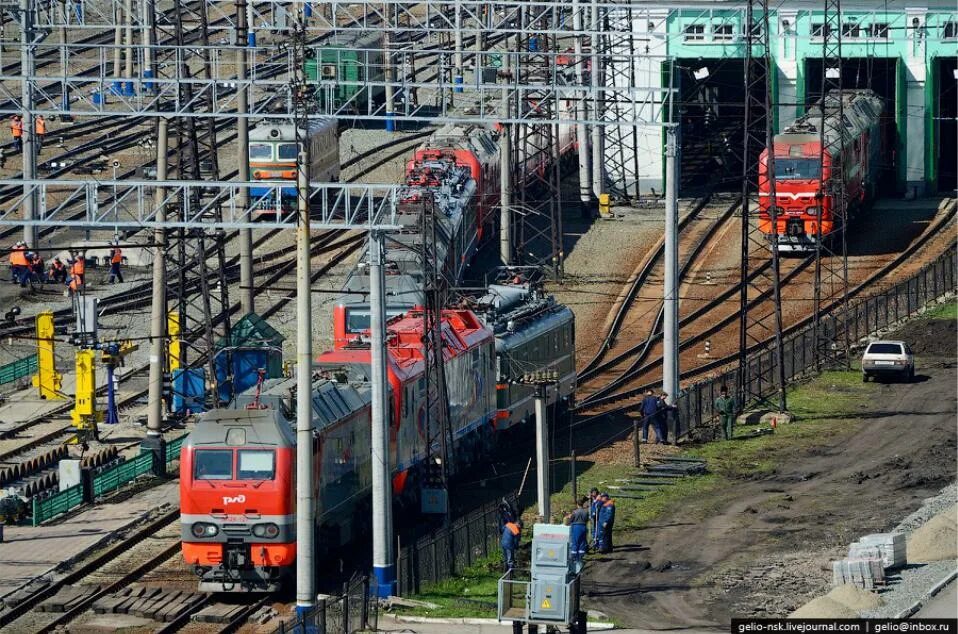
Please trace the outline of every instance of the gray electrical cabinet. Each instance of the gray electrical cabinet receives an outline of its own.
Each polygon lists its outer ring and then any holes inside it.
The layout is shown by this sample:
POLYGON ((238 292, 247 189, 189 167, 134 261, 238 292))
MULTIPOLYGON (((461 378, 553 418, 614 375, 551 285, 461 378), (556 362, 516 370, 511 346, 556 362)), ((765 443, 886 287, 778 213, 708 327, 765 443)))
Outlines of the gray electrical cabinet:
POLYGON ((536 524, 533 528, 533 537, 531 553, 531 577, 529 581, 513 579, 513 571, 508 572, 499 580, 499 619, 520 622, 554 624, 571 624, 579 610, 578 576, 574 571, 570 548, 570 526, 555 524, 536 524))

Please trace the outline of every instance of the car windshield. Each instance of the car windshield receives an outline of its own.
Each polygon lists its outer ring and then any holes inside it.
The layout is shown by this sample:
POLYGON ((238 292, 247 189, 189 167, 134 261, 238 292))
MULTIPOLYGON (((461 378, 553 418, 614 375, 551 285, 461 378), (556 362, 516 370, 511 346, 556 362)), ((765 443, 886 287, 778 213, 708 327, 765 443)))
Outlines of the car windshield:
POLYGON ((249 146, 249 155, 250 159, 265 160, 272 160, 272 144, 264 143, 251 143, 249 146))
POLYGON ((775 168, 776 180, 812 180, 820 178, 819 160, 815 159, 804 158, 800 159, 782 158, 776 158, 774 168, 775 168))
POLYGON ((884 343, 874 343, 869 346, 866 354, 902 354, 901 344, 884 343))
POLYGON ((232 472, 233 452, 230 450, 197 450, 194 455, 194 478, 198 480, 227 480, 232 479, 232 472))
POLYGON ((272 480, 275 475, 275 468, 274 451, 270 450, 238 450, 238 460, 237 479, 242 480, 272 480))

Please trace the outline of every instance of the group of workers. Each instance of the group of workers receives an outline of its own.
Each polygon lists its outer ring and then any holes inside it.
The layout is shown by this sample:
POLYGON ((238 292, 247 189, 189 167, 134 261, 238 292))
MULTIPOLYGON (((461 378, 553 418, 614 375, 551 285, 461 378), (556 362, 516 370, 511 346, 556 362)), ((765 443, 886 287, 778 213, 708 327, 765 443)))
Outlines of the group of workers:
MULTIPOLYGON (((576 572, 581 572, 586 554, 590 551, 602 553, 611 553, 613 549, 612 533, 615 520, 615 503, 606 492, 600 493, 597 488, 592 488, 590 495, 579 498, 575 509, 565 515, 564 523, 570 526, 570 552, 576 572)), ((501 546, 505 571, 516 568, 516 553, 520 544, 523 524, 512 505, 503 500, 499 508, 501 532, 501 546)))
MULTIPOLYGON (((9 261, 11 272, 11 281, 25 288, 29 284, 66 284, 71 295, 78 293, 85 284, 85 273, 86 261, 83 255, 79 254, 63 263, 59 257, 54 258, 48 269, 44 268, 43 256, 37 251, 32 251, 25 242, 20 241, 16 243, 9 253, 9 261)), ((119 246, 114 246, 110 252, 110 270, 109 283, 124 282, 121 268, 122 262, 122 251, 119 246)))
MULTIPOLYGON (((10 125, 15 151, 22 152, 23 146, 24 121, 20 115, 13 115, 10 125)), ((47 131, 46 121, 42 115, 37 115, 34 120, 34 138, 36 146, 36 150, 38 154, 42 151, 43 142, 47 131)))

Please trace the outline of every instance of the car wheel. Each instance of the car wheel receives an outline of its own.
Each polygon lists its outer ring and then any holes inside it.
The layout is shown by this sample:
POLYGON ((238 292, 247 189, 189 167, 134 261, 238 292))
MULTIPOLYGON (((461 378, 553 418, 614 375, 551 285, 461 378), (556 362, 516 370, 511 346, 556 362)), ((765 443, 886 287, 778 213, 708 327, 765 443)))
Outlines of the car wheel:
POLYGON ((863 383, 867 383, 869 378, 868 375, 863 373, 862 376, 862 381, 863 383))
POLYGON ((914 369, 912 366, 908 371, 907 378, 908 382, 914 382, 915 376, 914 369))

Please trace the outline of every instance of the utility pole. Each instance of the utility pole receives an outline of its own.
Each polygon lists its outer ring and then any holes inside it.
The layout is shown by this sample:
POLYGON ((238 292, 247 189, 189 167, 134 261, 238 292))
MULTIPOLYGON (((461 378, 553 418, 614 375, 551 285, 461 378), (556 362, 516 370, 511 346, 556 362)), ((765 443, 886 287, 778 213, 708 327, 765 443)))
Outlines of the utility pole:
POLYGON ((124 85, 124 94, 128 96, 134 95, 134 84, 133 80, 134 72, 133 22, 133 0, 125 0, 125 4, 124 9, 126 14, 125 19, 126 33, 125 38, 126 42, 125 53, 125 76, 128 80, 124 85))
MULTIPOLYGON (((142 447, 154 452, 154 468, 165 470, 164 447, 165 443, 162 435, 163 413, 163 388, 165 368, 165 344, 167 312, 166 297, 166 230, 162 227, 166 220, 165 198, 166 192, 164 187, 156 187, 154 198, 156 228, 153 235, 154 245, 150 340, 147 424, 147 436, 142 447)), ((158 121, 156 179, 161 182, 167 180, 168 154, 168 119, 159 116, 158 121)))
POLYGON ((534 403, 536 418, 536 432, 537 488, 538 514, 547 524, 551 521, 551 512, 550 443, 548 423, 547 404, 548 388, 558 386, 558 373, 554 371, 541 371, 525 374, 515 381, 518 384, 531 386, 535 388, 534 403))
MULTIPOLYGON (((249 180, 248 100, 247 81, 247 62, 248 32, 246 0, 236 0, 237 92, 237 149, 238 167, 237 180, 241 182, 249 180)), ((241 311, 244 315, 255 312, 253 264, 252 228, 239 229, 240 285, 240 295, 241 311)), ((248 188, 242 187, 238 191, 237 203, 245 215, 249 202, 248 188)))
MULTIPOLYGON (((592 183, 590 147, 587 126, 583 123, 577 123, 576 128, 576 138, 578 142, 578 165, 580 202, 584 206, 588 206, 591 201, 592 183)), ((583 5, 577 0, 573 3, 573 17, 575 68, 576 86, 584 86, 585 76, 585 59, 583 55, 583 41, 584 37, 581 33, 583 29, 583 5)), ((576 118, 582 121, 587 119, 588 109, 585 95, 576 100, 576 118)))
POLYGON ((678 219, 677 198, 678 180, 676 154, 676 126, 670 125, 667 129, 666 157, 665 236, 664 320, 663 349, 663 387, 668 396, 666 401, 671 405, 675 403, 679 386, 679 347, 678 292, 679 288, 678 243, 678 219))
POLYGON ((386 131, 391 132, 395 131, 394 108, 394 90, 393 86, 394 76, 394 70, 391 56, 390 45, 390 32, 392 17, 392 4, 385 2, 383 8, 387 28, 383 32, 383 62, 384 66, 383 73, 385 84, 384 106, 386 119, 385 126, 386 131))
POLYGON ((384 245, 383 232, 373 230, 369 236, 369 269, 371 346, 372 406, 371 419, 373 566, 377 596, 383 599, 396 593, 396 572, 393 547, 392 494, 389 459, 389 413, 387 393, 385 311, 384 245))
MULTIPOLYGON (((604 108, 604 98, 600 95, 599 88, 604 84, 604 76, 602 66, 604 62, 599 50, 602 44, 600 35, 601 18, 598 0, 591 0, 591 29, 592 33, 590 37, 591 55, 591 84, 593 91, 593 104, 592 115, 595 120, 602 120, 604 108)), ((603 168, 604 164, 604 125, 593 125, 591 130, 592 172, 592 183, 593 193, 597 199, 602 193, 605 181, 603 168)))
MULTIPOLYGON (((297 244, 297 334, 296 477, 297 486, 296 529, 297 533, 296 610, 298 615, 303 618, 316 605, 314 543, 315 539, 313 485, 312 369, 310 262, 310 230, 308 180, 308 148, 301 134, 296 133, 300 144, 298 159, 297 195, 298 209, 297 244)), ((297 118, 296 126, 305 121, 305 117, 297 118)))
MULTIPOLYGON (((22 77, 21 81, 22 117, 23 130, 22 135, 22 171, 24 182, 23 220, 28 221, 35 220, 38 204, 37 193, 33 186, 26 183, 36 178, 36 156, 33 89, 30 78, 34 75, 34 17, 33 13, 35 4, 32 0, 20 0, 21 40, 21 65, 22 77)), ((36 226, 24 223, 23 238, 29 248, 38 248, 36 226)))
POLYGON ((112 89, 115 95, 123 95, 122 69, 123 41, 123 25, 122 27, 123 13, 122 6, 118 3, 115 4, 115 25, 114 36, 113 65, 114 79, 112 89))
MULTIPOLYGON (((507 266, 512 263, 512 178, 514 166, 512 160, 512 124, 503 122, 499 140, 500 162, 500 258, 503 264, 507 266)), ((504 121, 510 118, 510 106, 509 89, 507 85, 502 89, 501 108, 504 121)), ((507 50, 503 55, 503 73, 506 77, 505 81, 509 82, 510 58, 507 50)))

